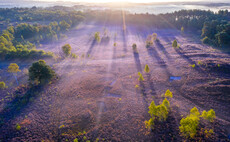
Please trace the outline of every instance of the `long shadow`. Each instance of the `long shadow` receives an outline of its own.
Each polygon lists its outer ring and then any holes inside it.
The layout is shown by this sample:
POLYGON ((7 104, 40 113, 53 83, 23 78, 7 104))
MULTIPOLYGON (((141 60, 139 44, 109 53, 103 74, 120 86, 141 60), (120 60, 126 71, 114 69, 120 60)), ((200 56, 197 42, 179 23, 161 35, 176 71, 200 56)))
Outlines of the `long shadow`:
POLYGON ((32 87, 28 89, 25 93, 21 91, 26 88, 22 88, 22 90, 14 92, 15 96, 15 97, 12 101, 8 102, 6 106, 0 113, 2 123, 0 125, 0 133, 5 135, 0 137, 0 139, 7 140, 11 139, 15 137, 14 133, 16 133, 16 131, 15 127, 11 127, 10 122, 12 119, 17 118, 18 114, 19 116, 23 110, 28 107, 29 103, 33 102, 39 95, 39 93, 44 89, 41 87, 32 87), (8 124, 6 125, 7 127, 7 129, 2 129, 4 128, 4 124, 8 124), (8 126, 7 125, 10 125, 10 127, 8 126))
POLYGON ((166 74, 169 76, 171 76, 170 72, 168 71, 167 66, 165 62, 160 56, 156 50, 152 47, 150 47, 147 49, 148 53, 152 59, 153 61, 157 61, 157 62, 160 66, 161 68, 165 69, 166 74))
POLYGON ((90 47, 86 53, 86 56, 91 54, 94 47, 95 47, 96 42, 95 38, 92 42, 90 47))
POLYGON ((141 64, 139 56, 139 53, 133 52, 134 56, 134 58, 136 66, 138 72, 142 72, 141 64))
POLYGON ((153 81, 151 81, 151 74, 149 72, 147 75, 147 81, 149 84, 149 86, 151 90, 151 92, 150 92, 152 96, 155 95, 156 95, 156 91, 154 87, 153 81))
POLYGON ((110 41, 110 37, 108 36, 104 37, 102 37, 100 44, 103 45, 108 45, 110 41))
POLYGON ((180 48, 179 50, 178 48, 176 49, 174 48, 177 53, 178 54, 191 65, 195 64, 195 68, 194 69, 199 72, 201 73, 205 73, 204 72, 196 63, 196 62, 191 59, 186 55, 185 54, 183 51, 184 50, 180 48))
POLYGON ((161 43, 160 41, 155 41, 155 44, 157 48, 163 52, 167 59, 171 59, 171 58, 170 54, 169 54, 161 43))
POLYGON ((126 54, 127 52, 127 41, 126 36, 127 32, 124 30, 122 30, 122 34, 123 44, 123 50, 126 54))

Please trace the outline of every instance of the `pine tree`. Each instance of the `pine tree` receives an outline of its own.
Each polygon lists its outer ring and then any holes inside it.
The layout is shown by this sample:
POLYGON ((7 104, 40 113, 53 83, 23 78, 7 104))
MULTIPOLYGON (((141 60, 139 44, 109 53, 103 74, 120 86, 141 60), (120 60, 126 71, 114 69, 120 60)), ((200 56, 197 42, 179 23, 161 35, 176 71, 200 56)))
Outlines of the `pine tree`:
POLYGON ((149 67, 146 63, 144 71, 147 73, 151 72, 150 71, 149 67))

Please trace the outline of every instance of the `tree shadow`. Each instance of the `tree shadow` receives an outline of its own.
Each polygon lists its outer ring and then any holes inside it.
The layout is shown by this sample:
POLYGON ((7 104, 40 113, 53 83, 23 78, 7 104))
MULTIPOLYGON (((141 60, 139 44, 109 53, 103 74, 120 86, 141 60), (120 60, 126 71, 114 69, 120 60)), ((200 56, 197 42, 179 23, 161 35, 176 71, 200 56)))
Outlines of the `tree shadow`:
POLYGON ((185 54, 183 51, 183 49, 179 48, 174 48, 174 49, 177 53, 179 55, 191 65, 195 64, 195 65, 194 69, 199 72, 201 73, 205 73, 204 72, 196 63, 196 62, 191 59, 186 55, 185 54))
POLYGON ((96 42, 95 38, 92 42, 90 47, 86 53, 86 55, 90 55, 91 54, 94 47, 95 47, 96 42))
POLYGON ((153 96, 156 95, 156 91, 154 87, 153 81, 151 79, 151 74, 149 72, 147 75, 147 81, 149 84, 149 86, 151 90, 150 94, 153 96))
POLYGON ((167 59, 171 59, 171 58, 170 54, 169 54, 161 43, 160 41, 155 41, 155 44, 157 48, 163 52, 167 59))
POLYGON ((170 72, 168 71, 167 66, 165 62, 160 56, 156 50, 157 49, 155 49, 152 47, 148 47, 147 50, 149 55, 152 59, 153 61, 157 61, 157 62, 160 66, 161 68, 165 69, 166 74, 169 76, 171 76, 170 72))
POLYGON ((142 72, 141 61, 140 63, 139 53, 133 52, 135 62, 136 68, 138 72, 142 72))
POLYGON ((122 30, 122 34, 123 46, 123 50, 126 54, 127 52, 127 41, 126 37, 127 35, 127 31, 126 30, 122 30))
POLYGON ((103 45, 108 45, 110 41, 110 37, 108 36, 104 36, 106 37, 102 37, 100 44, 103 45))
POLYGON ((24 109, 28 108, 30 103, 34 102, 34 100, 38 97, 40 93, 43 89, 43 87, 30 87, 26 86, 28 87, 21 88, 15 91, 14 93, 15 97, 9 102, 7 104, 4 108, 0 113, 1 118, 3 118, 2 123, 2 125, 0 125, 0 133, 4 134, 5 135, 0 137, 0 138, 6 140, 12 139, 16 136, 14 135, 17 131, 15 127, 12 127, 11 120, 15 118, 20 115, 23 111, 24 109), (8 129, 3 129, 6 127, 8 129), (7 125, 4 125, 5 124, 7 125))

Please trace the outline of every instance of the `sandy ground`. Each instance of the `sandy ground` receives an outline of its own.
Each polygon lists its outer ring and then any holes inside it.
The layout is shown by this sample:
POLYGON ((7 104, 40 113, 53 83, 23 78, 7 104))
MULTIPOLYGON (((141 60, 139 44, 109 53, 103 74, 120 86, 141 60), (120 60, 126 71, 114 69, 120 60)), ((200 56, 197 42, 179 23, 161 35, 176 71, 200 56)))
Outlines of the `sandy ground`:
MULTIPOLYGON (((59 76, 59 80, 38 91, 31 91, 36 95, 30 98, 29 103, 20 108, 10 107, 5 109, 14 98, 13 84, 8 90, 1 91, 0 99, 10 97, 1 101, 0 110, 1 117, 0 140, 5 141, 72 141, 75 137, 82 141, 89 140, 94 141, 98 138, 101 141, 181 141, 185 139, 179 133, 179 124, 180 120, 183 116, 187 115, 191 108, 196 107, 202 112, 204 110, 215 109, 217 117, 214 124, 208 124, 202 123, 201 127, 214 128, 214 137, 208 141, 226 141, 227 137, 230 133, 230 113, 229 109, 230 105, 230 72, 230 55, 214 49, 213 48, 202 44, 190 34, 182 34, 178 31, 173 29, 151 29, 147 27, 132 27, 128 25, 126 32, 123 32, 121 25, 113 26, 109 26, 105 24, 100 26, 94 23, 81 25, 67 33, 68 38, 53 44, 43 45, 42 49, 46 51, 51 51, 57 54, 61 54, 61 46, 67 43, 71 45, 73 53, 79 55, 79 59, 72 59, 68 58, 55 63, 47 62, 52 65, 59 76), (144 121, 149 119, 148 108, 149 104, 154 100, 156 104, 162 103, 163 99, 162 94, 168 89, 172 90, 174 96, 170 101, 172 108, 167 121, 163 123, 157 123, 155 129, 151 132, 145 128, 144 121), (158 34, 159 42, 155 42, 151 48, 147 49, 145 46, 145 40, 148 34, 151 34, 155 32, 158 34), (110 39, 108 40, 103 36, 101 43, 95 42, 93 38, 94 32, 98 31, 102 33, 104 28, 108 28, 110 39), (182 49, 176 49, 171 47, 173 39, 177 39, 182 49), (138 80, 137 72, 142 72, 145 80, 141 84, 138 80), (171 81, 169 76, 180 76, 182 80, 171 81), (137 44, 138 53, 134 53, 132 49, 133 42, 137 44), (144 73, 144 67, 147 63, 150 68, 150 73, 144 73), (20 124, 21 128, 19 131, 15 129, 16 124, 20 124), (195 68, 190 67, 191 64, 196 64, 195 68), (116 47, 113 46, 114 42, 118 43, 116 47), (202 65, 198 65, 198 61, 201 61, 202 65), (136 84, 141 87, 135 88, 136 84)), ((27 78, 21 73, 18 80, 25 79, 19 83, 21 84, 25 83, 27 78)), ((6 71, 6 65, 1 64, 2 72, 6 71)), ((22 89, 18 92, 25 95, 26 89, 22 89)), ((197 140, 204 140, 202 136, 198 136, 197 140)), ((7 74, 12 82, 14 78, 7 74)), ((28 64, 25 64, 25 68, 28 68, 28 64)))

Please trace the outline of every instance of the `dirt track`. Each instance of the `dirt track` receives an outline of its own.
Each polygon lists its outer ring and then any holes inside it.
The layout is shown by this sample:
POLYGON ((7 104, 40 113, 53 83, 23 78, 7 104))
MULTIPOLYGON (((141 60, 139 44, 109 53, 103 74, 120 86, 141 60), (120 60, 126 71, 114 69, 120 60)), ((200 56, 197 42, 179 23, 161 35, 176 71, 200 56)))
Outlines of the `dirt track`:
MULTIPOLYGON (((61 50, 61 46, 68 42, 72 47, 72 52, 80 56, 78 59, 66 59, 54 64, 55 70, 60 77, 59 81, 39 91, 37 96, 26 106, 10 112, 1 112, 5 118, 2 127, 0 127, 0 138, 4 141, 30 141, 34 140, 57 141, 64 141, 67 139, 71 141, 76 137, 82 140, 85 135, 89 140, 94 141, 98 138, 101 140, 116 141, 180 141, 183 139, 179 134, 179 122, 182 117, 188 114, 189 110, 195 106, 201 111, 213 108, 216 112, 217 117, 214 130, 216 138, 212 140, 224 140, 230 132, 229 128, 230 124, 230 97, 228 92, 230 92, 230 72, 230 55, 201 44, 199 41, 193 40, 193 36, 186 34, 181 35, 179 31, 173 29, 157 30, 146 28, 131 27, 127 26, 127 31, 124 33, 121 26, 99 26, 93 23, 80 26, 67 34, 68 39, 53 44, 45 45, 41 48, 47 51, 52 51, 58 55, 61 50), (160 96, 169 88, 175 96, 170 100, 172 110, 166 123, 160 123, 156 125, 156 131, 150 132, 145 128, 144 121, 149 119, 148 111, 148 107, 152 100, 158 105, 164 98, 160 96), (102 33, 104 28, 108 29, 110 37, 109 41, 102 37, 101 43, 97 43, 93 39, 94 32, 99 31, 102 33), (153 46, 148 49, 145 46, 145 40, 148 34, 151 34, 155 32, 158 34, 159 42, 155 42, 153 46), (177 39, 182 49, 176 49, 171 47, 173 39, 177 39), (137 72, 142 72, 145 80, 143 84, 139 84, 137 72), (182 80, 176 81, 170 81, 170 76, 180 76, 182 80), (133 42, 137 44, 138 53, 133 53, 132 46, 133 42), (150 68, 150 73, 146 74, 143 67, 148 64, 150 68), (15 130, 15 126, 18 122, 22 127, 20 131, 15 130), (198 61, 202 61, 203 65, 198 65, 198 61), (195 68, 190 67, 191 64, 196 64, 195 68), (77 134, 85 130, 86 134, 77 134), (116 47, 113 46, 114 42, 118 43, 116 47), (135 84, 142 87, 135 88, 135 84), (221 67, 217 67, 219 63, 221 67)), ((4 106, 4 101, 1 101, 2 107, 4 106)))

